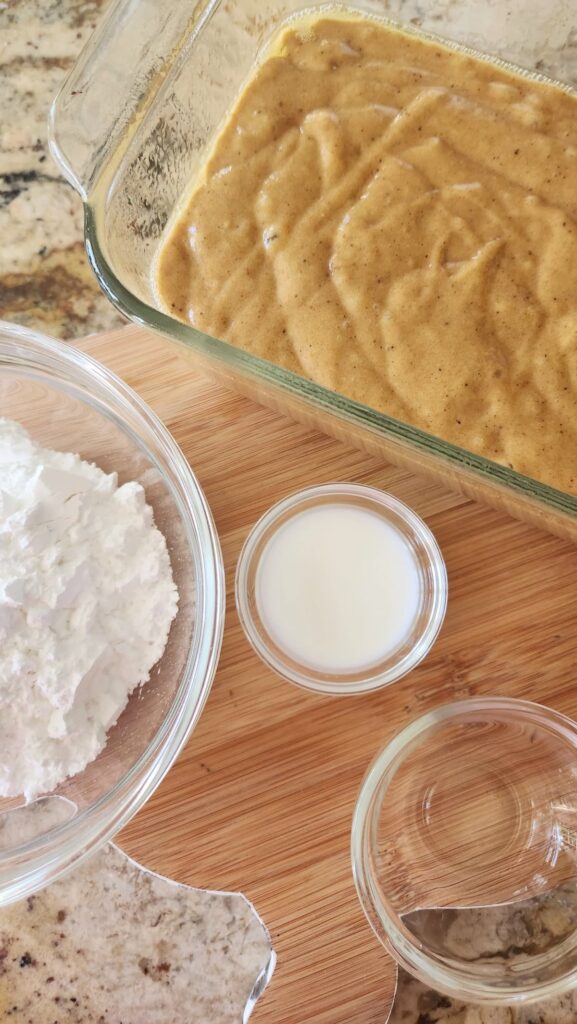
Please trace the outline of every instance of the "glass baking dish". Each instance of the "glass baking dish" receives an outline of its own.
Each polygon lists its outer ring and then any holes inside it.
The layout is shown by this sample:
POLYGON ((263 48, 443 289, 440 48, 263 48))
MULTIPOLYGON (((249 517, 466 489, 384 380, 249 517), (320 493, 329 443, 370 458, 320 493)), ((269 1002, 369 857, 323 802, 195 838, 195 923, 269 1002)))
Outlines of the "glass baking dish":
MULTIPOLYGON (((124 315, 180 344, 199 366, 247 395, 286 414, 416 472, 428 473, 452 488, 562 536, 577 539, 577 499, 346 398, 169 317, 159 310, 150 286, 151 266, 164 229, 253 67, 263 45, 284 20, 302 11, 336 10, 334 4, 308 6, 300 0, 181 0, 177 3, 160 3, 156 0, 117 0, 109 9, 52 106, 50 118, 51 151, 70 182, 81 193, 85 206, 85 231, 87 252, 103 289, 124 315)), ((536 74, 549 76, 569 87, 577 86, 577 35, 570 0, 446 0, 351 0, 343 8, 386 18, 408 31, 424 33, 536 74)))

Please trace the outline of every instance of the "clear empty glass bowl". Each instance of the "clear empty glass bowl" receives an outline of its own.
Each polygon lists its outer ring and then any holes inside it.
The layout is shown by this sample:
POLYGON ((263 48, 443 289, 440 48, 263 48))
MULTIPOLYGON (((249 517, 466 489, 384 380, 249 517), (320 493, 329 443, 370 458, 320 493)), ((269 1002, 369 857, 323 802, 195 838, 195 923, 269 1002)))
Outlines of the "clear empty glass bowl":
POLYGON ((26 808, 21 800, 0 800, 0 905, 22 898, 50 882, 117 832, 150 796, 172 764, 199 717, 209 691, 219 655, 224 620, 223 573, 219 543, 206 501, 184 456, 162 423, 125 384, 102 366, 75 349, 41 337, 22 328, 0 323, 0 416, 16 420, 43 446, 74 452, 108 472, 117 471, 120 483, 135 479, 143 485, 157 525, 166 538, 180 601, 164 654, 143 689, 134 692, 100 756, 81 773, 67 780, 48 798, 26 808))
POLYGON ((559 713, 528 702, 499 698, 466 700, 438 708, 409 725, 377 757, 364 780, 354 815, 352 839, 353 870, 361 903, 377 936, 402 966, 430 986, 464 1001, 499 1004, 528 1002, 557 994, 577 982, 577 725, 559 713))

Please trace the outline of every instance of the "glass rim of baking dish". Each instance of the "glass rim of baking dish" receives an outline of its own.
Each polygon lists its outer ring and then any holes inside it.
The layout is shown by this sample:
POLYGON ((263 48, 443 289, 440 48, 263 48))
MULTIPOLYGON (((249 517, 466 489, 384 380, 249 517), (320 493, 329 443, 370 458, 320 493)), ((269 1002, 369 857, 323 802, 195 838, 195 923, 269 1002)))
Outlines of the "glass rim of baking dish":
POLYGON ((497 486, 520 497, 529 498, 546 512, 557 511, 577 520, 577 497, 470 451, 361 403, 215 337, 170 316, 145 302, 124 286, 109 265, 99 241, 96 213, 87 200, 84 205, 85 219, 85 244, 89 261, 103 291, 117 309, 131 321, 162 334, 233 368, 242 369, 257 380, 272 385, 293 396, 307 401, 323 411, 353 423, 378 435, 385 435, 412 450, 442 459, 448 469, 469 471, 482 482, 497 486))

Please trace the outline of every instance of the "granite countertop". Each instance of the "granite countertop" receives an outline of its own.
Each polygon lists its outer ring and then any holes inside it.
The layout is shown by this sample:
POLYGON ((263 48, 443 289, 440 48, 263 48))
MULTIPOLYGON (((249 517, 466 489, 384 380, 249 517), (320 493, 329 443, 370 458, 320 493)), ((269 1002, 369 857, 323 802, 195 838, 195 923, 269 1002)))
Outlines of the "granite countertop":
MULTIPOLYGON (((526 900, 507 905, 444 911, 418 911, 405 918, 412 931, 423 938, 435 936, 449 953, 456 957, 483 964, 500 962, 509 968, 531 956, 557 948, 574 933, 577 923, 577 881, 571 880, 526 900)), ((388 1024, 532 1024, 573 1024, 577 1019, 577 990, 569 991, 565 995, 524 1007, 480 1007, 468 1005, 448 998, 427 988, 404 971, 399 969, 397 994, 388 1024)))
MULTIPOLYGON (((241 894, 208 892, 175 883, 143 869, 111 843, 67 876, 38 894, 0 910, 0 1020, 9 1024, 214 1024, 236 1024, 245 1019, 273 973, 275 958, 267 931, 251 904, 241 894)), ((69 811, 66 801, 50 799, 4 815, 0 823, 0 850, 32 836, 67 819, 69 811)))
POLYGON ((388 1024, 573 1024, 577 1019, 577 998, 575 994, 569 993, 563 997, 544 1003, 518 1007, 479 1007, 463 1004, 432 991, 404 972, 400 972, 398 994, 388 1024))
POLYGON ((99 289, 84 252, 82 202, 72 187, 62 179, 48 151, 46 126, 49 105, 109 0, 3 0, 0 4, 0 234, 0 319, 19 323, 66 340, 117 326, 125 322, 99 289))

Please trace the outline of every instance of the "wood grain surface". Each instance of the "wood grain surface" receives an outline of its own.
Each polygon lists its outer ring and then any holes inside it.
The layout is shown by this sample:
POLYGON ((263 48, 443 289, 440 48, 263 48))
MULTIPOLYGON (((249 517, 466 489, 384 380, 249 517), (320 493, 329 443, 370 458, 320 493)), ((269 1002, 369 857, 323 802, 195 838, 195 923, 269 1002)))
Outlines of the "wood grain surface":
POLYGON ((357 903, 349 863, 349 828, 357 790, 371 758, 401 726, 427 710, 457 697, 498 694, 538 700, 573 716, 577 715, 577 550, 574 546, 295 424, 201 377, 174 346, 135 327, 84 340, 81 347, 120 374, 154 409, 171 430, 190 461, 210 503, 221 540, 227 576, 227 622, 219 670, 205 712, 186 749, 152 799, 119 837, 124 849, 152 869, 195 886, 243 891, 254 903, 270 929, 279 962, 271 985, 254 1012, 254 1024, 384 1024, 395 978, 392 964, 373 936, 357 903), (447 618, 438 642, 424 663, 396 686, 366 697, 334 698, 305 693, 275 677, 254 655, 241 631, 234 607, 234 569, 241 546, 254 521, 272 504, 297 488, 334 480, 349 480, 384 488, 410 504, 431 526, 442 548, 448 568, 450 593, 447 618))

